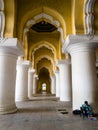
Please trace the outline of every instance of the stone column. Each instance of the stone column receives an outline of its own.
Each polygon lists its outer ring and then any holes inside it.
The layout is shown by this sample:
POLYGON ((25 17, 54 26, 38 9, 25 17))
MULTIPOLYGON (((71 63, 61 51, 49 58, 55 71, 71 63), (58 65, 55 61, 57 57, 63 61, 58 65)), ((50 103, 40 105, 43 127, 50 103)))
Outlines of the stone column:
POLYGON ((15 102, 15 87, 16 71, 16 63, 18 55, 23 55, 23 49, 21 45, 19 43, 17 39, 18 38, 6 38, 4 39, 0 39, 0 114, 4 114, 16 112, 17 110, 17 108, 15 102))
POLYGON ((51 76, 51 92, 52 94, 56 94, 56 83, 55 76, 51 76))
POLYGON ((34 81, 33 84, 33 94, 36 94, 37 92, 37 85, 38 75, 34 74, 33 81, 34 81))
POLYGON ((96 64, 95 54, 95 50, 98 46, 98 37, 96 36, 95 36, 92 38, 86 36, 80 35, 69 35, 64 46, 63 45, 63 50, 64 50, 70 53, 71 54, 72 64, 72 78, 73 100, 72 105, 73 103, 73 110, 81 108, 80 107, 82 103, 87 100, 93 107, 94 111, 97 111, 98 113, 98 88, 96 72, 96 68, 95 64, 96 64))
POLYGON ((60 74, 60 101, 71 101, 71 71, 70 64, 68 60, 59 60, 57 63, 58 68, 59 66, 60 74))
POLYGON ((17 62, 17 70, 16 85, 16 93, 15 100, 18 101, 24 101, 28 100, 28 70, 30 66, 30 61, 23 61, 22 59, 18 59, 17 62))
POLYGON ((32 99, 33 89, 33 84, 34 80, 33 82, 34 77, 33 79, 35 71, 35 70, 31 68, 30 68, 28 72, 28 95, 29 99, 32 99))
POLYGON ((56 97, 60 97, 60 82, 59 71, 57 71, 59 70, 55 71, 56 81, 56 97))

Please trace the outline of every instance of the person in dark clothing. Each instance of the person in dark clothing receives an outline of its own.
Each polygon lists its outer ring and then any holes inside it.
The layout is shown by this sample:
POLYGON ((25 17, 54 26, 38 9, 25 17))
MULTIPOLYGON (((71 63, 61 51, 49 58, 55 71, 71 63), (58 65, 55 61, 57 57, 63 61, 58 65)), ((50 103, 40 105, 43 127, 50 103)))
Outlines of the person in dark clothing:
POLYGON ((80 107, 81 111, 81 115, 82 114, 88 117, 95 115, 93 113, 93 112, 92 108, 90 104, 88 104, 88 101, 85 101, 83 105, 80 107))

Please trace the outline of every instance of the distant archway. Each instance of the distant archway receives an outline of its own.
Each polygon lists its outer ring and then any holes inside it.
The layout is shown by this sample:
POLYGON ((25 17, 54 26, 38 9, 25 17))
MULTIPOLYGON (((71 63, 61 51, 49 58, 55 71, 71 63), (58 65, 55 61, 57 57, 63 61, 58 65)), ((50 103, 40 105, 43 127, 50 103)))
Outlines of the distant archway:
POLYGON ((50 93, 50 75, 48 69, 47 69, 43 67, 40 71, 38 77, 39 77, 37 91, 39 93, 50 93))
POLYGON ((42 83, 42 94, 45 94, 47 89, 47 84, 46 83, 42 83))

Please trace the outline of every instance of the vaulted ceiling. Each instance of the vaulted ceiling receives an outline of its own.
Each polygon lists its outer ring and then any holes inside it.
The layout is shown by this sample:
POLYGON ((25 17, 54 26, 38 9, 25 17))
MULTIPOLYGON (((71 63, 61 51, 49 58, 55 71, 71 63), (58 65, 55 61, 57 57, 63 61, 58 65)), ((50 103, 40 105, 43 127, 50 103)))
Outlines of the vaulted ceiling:
POLYGON ((66 55, 62 53, 62 47, 66 38, 69 34, 84 34, 89 32, 90 31, 91 33, 98 34, 98 0, 46 0, 9 0, 11 1, 5 0, 5 14, 6 18, 5 29, 5 37, 17 37, 23 46, 25 51, 24 59, 27 60, 31 60, 33 67, 36 69, 37 73, 40 73, 40 69, 42 74, 45 73, 41 71, 46 71, 46 69, 48 70, 49 74, 53 75, 53 72, 57 69, 56 62, 56 61, 61 59, 65 59, 66 55), (92 18, 92 23, 89 23, 90 19, 89 14, 91 14, 92 18), (92 26, 91 31, 89 29, 88 31, 88 26, 92 26))

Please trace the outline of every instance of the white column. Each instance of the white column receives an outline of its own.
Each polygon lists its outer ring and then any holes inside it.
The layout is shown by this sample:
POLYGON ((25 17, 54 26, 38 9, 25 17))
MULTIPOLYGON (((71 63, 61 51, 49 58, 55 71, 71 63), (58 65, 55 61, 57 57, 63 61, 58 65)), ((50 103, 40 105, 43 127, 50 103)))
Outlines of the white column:
POLYGON ((68 60, 59 60, 57 63, 58 68, 59 66, 60 74, 60 101, 71 101, 71 71, 70 64, 68 60))
POLYGON ((55 71, 56 81, 56 97, 60 97, 60 82, 59 71, 57 71, 59 70, 55 71))
POLYGON ((32 99, 33 89, 33 84, 34 80, 33 82, 34 77, 33 79, 35 71, 35 70, 31 68, 30 68, 28 72, 28 95, 29 99, 32 99))
POLYGON ((18 55, 23 55, 23 49, 19 43, 17 39, 18 38, 8 38, 6 39, 0 39, 0 114, 4 114, 16 112, 17 110, 17 108, 15 102, 15 87, 16 71, 16 63, 18 55))
POLYGON ((66 45, 63 48, 71 54, 72 64, 72 78, 73 98, 73 110, 75 109, 79 109, 82 103, 87 100, 93 107, 94 111, 98 112, 98 87, 96 73, 96 69, 95 65, 96 61, 95 56, 95 50, 98 46, 98 37, 96 36, 95 36, 91 39, 89 39, 89 37, 81 35, 80 36, 78 35, 74 36, 72 35, 68 37, 66 41, 66 45))
POLYGON ((33 81, 34 81, 33 84, 33 94, 36 94, 37 90, 37 85, 38 75, 34 74, 33 81))
POLYGON ((23 101, 28 100, 28 70, 30 66, 30 61, 23 61, 20 59, 18 59, 17 62, 17 70, 16 85, 16 91, 15 100, 18 101, 23 101))
POLYGON ((51 76, 51 92, 52 94, 56 94, 56 81, 55 76, 51 76))

